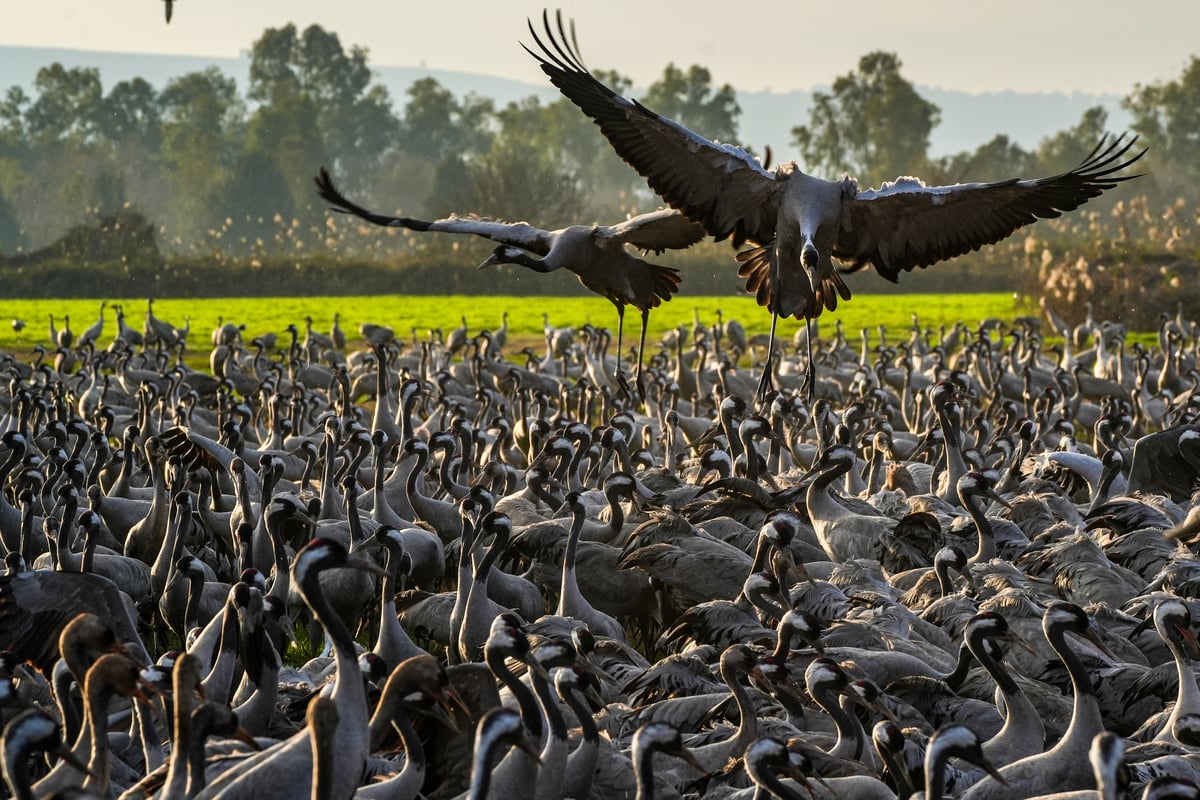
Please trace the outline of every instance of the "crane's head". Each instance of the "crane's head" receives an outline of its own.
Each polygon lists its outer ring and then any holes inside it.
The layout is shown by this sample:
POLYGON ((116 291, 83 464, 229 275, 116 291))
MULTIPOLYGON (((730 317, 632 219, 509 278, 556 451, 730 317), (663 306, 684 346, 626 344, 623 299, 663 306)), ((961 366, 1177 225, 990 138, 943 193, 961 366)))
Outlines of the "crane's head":
POLYGON ((517 248, 506 245, 500 245, 495 248, 490 256, 478 266, 478 269, 483 269, 494 265, 512 263, 524 255, 523 251, 517 248))
POLYGON ((497 264, 514 264, 526 267, 534 271, 543 273, 553 271, 543 260, 531 256, 522 249, 507 245, 499 245, 493 251, 492 255, 478 266, 479 270, 497 264))
POLYGON ((820 259, 819 252, 813 243, 811 238, 806 238, 802 250, 801 257, 804 267, 811 270, 818 266, 820 259))

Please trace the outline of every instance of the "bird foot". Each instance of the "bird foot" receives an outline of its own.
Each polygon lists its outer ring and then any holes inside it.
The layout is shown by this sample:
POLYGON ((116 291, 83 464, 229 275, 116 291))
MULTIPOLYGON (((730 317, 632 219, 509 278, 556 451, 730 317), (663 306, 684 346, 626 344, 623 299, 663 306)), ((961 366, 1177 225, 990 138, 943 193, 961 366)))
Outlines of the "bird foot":
POLYGON ((618 368, 615 373, 614 376, 619 391, 621 395, 627 402, 632 401, 633 394, 628 382, 627 377, 624 370, 618 368))
POLYGON ((807 399, 810 406, 813 402, 815 397, 816 369, 815 364, 810 359, 805 371, 805 380, 807 395, 807 399))
POLYGON ((642 405, 645 405, 646 399, 646 384, 644 374, 640 369, 636 374, 635 383, 637 389, 638 397, 642 405))
POLYGON ((757 389, 757 398, 761 403, 765 401, 769 394, 774 393, 774 388, 770 364, 764 366, 760 377, 757 389))

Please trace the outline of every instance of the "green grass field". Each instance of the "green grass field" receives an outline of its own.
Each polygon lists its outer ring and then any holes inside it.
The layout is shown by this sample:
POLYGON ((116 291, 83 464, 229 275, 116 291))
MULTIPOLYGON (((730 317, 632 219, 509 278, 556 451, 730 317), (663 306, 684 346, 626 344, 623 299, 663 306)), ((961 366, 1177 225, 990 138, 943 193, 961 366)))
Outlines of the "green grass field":
MULTIPOLYGON (((509 313, 509 343, 540 346, 544 311, 555 326, 580 326, 588 322, 616 330, 617 316, 611 303, 595 297, 438 296, 387 296, 249 298, 156 300, 154 315, 181 328, 190 315, 190 349, 196 354, 208 352, 211 332, 220 319, 246 324, 245 341, 269 331, 283 335, 288 323, 297 325, 303 337, 305 316, 312 315, 315 330, 327 332, 337 311, 352 347, 357 344, 359 323, 368 322, 392 326, 398 338, 409 339, 413 328, 422 339, 431 328, 454 329, 465 315, 471 332, 499 327, 503 311, 509 313)), ((836 321, 842 321, 848 336, 856 340, 860 329, 885 324, 897 338, 911 326, 911 313, 917 313, 923 327, 934 329, 962 320, 972 325, 985 318, 995 317, 1008 321, 1019 315, 1037 313, 1026 304, 1017 304, 1011 294, 892 295, 858 295, 835 312, 827 312, 819 319, 821 335, 829 336, 836 321)), ((49 345, 48 324, 51 313, 61 328, 63 315, 70 315, 70 326, 77 336, 98 319, 100 300, 0 300, 0 349, 23 354, 39 343, 49 345), (6 320, 23 319, 28 326, 16 333, 6 320)), ((715 324, 717 308, 723 310, 726 320, 737 319, 751 336, 769 331, 770 316, 748 296, 692 297, 677 297, 651 313, 648 341, 656 341, 666 330, 684 324, 690 328, 695 308, 704 323, 715 324)), ((110 300, 99 345, 105 348, 117 331, 111 303, 123 304, 127 325, 142 331, 146 307, 146 298, 110 300)), ((626 342, 636 344, 639 322, 637 311, 627 311, 626 342)), ((778 334, 789 341, 801 322, 782 320, 778 334)))

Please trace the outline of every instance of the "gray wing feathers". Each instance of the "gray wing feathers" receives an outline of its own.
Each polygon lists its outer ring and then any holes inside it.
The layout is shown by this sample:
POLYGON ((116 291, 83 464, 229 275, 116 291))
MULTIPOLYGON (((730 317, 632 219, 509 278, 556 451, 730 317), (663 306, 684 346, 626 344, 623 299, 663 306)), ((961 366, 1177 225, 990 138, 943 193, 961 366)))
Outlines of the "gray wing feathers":
POLYGON ((612 238, 646 252, 660 253, 670 249, 685 249, 703 239, 706 234, 702 226, 692 221, 674 209, 663 209, 635 216, 609 228, 606 232, 612 238))
POLYGON ((525 249, 543 256, 549 252, 553 238, 551 233, 523 222, 507 223, 476 217, 455 217, 428 222, 423 230, 477 235, 495 242, 525 249))
POLYGON ((558 17, 557 34, 544 15, 545 43, 530 23, 530 30, 540 52, 526 48, 536 59, 553 84, 597 124, 616 152, 645 178, 654 191, 719 240, 732 236, 737 244, 749 239, 763 243, 773 238, 778 202, 775 189, 782 185, 774 174, 764 170, 757 160, 738 147, 713 142, 635 102, 622 97, 597 80, 584 65, 558 17))
POLYGON ((337 212, 353 215, 377 225, 385 227, 399 227, 420 231, 433 231, 476 235, 496 242, 529 250, 543 256, 549 252, 553 242, 553 233, 535 227, 523 222, 509 223, 473 216, 453 216, 444 219, 431 221, 377 214, 351 201, 343 195, 333 182, 328 170, 322 167, 314 180, 319 196, 331 204, 337 212))
POLYGON ((879 189, 861 192, 844 203, 843 225, 834 250, 834 257, 849 263, 851 271, 872 264, 880 274, 894 282, 901 272, 930 265, 1004 239, 1018 229, 1043 218, 1052 218, 1074 209, 1117 184, 1136 175, 1116 175, 1140 158, 1145 150, 1126 158, 1137 138, 1104 140, 1077 168, 1050 178, 930 187, 913 178, 902 178, 879 189))

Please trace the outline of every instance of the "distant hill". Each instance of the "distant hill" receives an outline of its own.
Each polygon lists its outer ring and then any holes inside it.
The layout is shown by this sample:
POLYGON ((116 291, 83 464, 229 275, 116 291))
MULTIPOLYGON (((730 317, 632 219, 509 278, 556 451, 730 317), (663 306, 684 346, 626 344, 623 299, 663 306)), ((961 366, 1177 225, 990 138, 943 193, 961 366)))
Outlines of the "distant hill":
MULTIPOLYGON (((1028 150, 1034 148, 1042 138, 1077 124, 1086 109, 1101 104, 1108 110, 1110 130, 1121 131, 1129 124, 1130 117, 1121 107, 1119 94, 997 92, 976 94, 917 85, 918 93, 941 108, 942 121, 932 134, 931 155, 940 156, 974 148, 1002 132, 1028 150)), ((140 76, 160 89, 170 78, 215 65, 235 78, 243 91, 249 75, 249 53, 236 58, 160 55, 5 46, 0 46, 0 62, 6 66, 0 76, 0 92, 17 83, 30 92, 37 70, 56 61, 69 67, 97 67, 106 90, 114 83, 140 76)), ((808 120, 812 91, 778 92, 738 90, 738 101, 742 108, 740 124, 742 143, 758 152, 769 143, 777 161, 796 157, 790 134, 791 128, 808 120)), ((432 76, 458 97, 470 93, 494 99, 500 105, 535 94, 547 101, 558 95, 552 87, 481 74, 422 68, 372 65, 380 82, 389 89, 397 110, 404 105, 407 87, 418 78, 432 76)))

